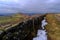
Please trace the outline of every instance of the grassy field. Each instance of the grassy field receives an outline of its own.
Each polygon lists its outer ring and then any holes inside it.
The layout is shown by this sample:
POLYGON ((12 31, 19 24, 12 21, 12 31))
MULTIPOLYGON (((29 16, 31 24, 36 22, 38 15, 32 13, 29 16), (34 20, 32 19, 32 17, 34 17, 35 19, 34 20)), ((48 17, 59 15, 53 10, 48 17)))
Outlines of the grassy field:
POLYGON ((0 16, 0 30, 3 30, 9 27, 16 25, 21 22, 28 18, 28 16, 20 14, 13 14, 15 15, 7 16, 0 16))
POLYGON ((46 27, 46 28, 48 35, 48 40, 60 40, 60 20, 59 22, 60 19, 58 19, 56 18, 60 18, 60 15, 54 14, 47 14, 46 17, 46 19, 48 23, 46 27))

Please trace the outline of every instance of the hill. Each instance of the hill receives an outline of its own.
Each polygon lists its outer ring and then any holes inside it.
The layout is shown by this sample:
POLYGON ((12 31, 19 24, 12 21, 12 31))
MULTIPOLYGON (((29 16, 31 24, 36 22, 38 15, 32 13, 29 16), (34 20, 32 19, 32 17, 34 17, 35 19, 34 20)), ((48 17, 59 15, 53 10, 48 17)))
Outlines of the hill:
POLYGON ((5 29, 5 28, 17 25, 20 21, 21 22, 26 19, 30 17, 29 16, 21 14, 13 14, 15 15, 7 16, 0 16, 0 30, 5 29))
POLYGON ((47 31, 48 36, 48 40, 60 40, 60 14, 47 14, 46 17, 46 19, 48 23, 46 27, 45 27, 47 31))

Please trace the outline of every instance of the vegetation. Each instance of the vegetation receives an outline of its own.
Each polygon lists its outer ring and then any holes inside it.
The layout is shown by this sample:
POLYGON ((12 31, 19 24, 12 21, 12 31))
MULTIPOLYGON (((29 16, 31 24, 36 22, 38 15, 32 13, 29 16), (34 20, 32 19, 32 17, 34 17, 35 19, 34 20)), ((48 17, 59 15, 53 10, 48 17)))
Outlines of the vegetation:
POLYGON ((60 18, 59 20, 60 16, 60 15, 54 14, 48 14, 46 15, 46 19, 48 23, 48 26, 47 24, 46 29, 48 33, 48 40, 60 40, 60 20, 59 22, 60 18))
POLYGON ((21 14, 13 14, 15 15, 7 16, 0 16, 0 30, 3 30, 9 27, 12 27, 16 25, 20 22, 21 22, 29 17, 26 16, 21 14))

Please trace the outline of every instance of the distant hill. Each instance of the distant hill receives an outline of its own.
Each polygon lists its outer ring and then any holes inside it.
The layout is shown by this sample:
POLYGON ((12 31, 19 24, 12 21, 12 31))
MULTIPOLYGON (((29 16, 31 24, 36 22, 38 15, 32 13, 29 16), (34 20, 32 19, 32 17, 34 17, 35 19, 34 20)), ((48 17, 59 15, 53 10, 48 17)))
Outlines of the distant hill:
MULTIPOLYGON (((9 16, 14 14, 18 14, 16 13, 0 13, 0 16, 9 16)), ((31 16, 31 15, 38 14, 45 14, 43 13, 17 13, 19 14, 23 14, 31 16)))

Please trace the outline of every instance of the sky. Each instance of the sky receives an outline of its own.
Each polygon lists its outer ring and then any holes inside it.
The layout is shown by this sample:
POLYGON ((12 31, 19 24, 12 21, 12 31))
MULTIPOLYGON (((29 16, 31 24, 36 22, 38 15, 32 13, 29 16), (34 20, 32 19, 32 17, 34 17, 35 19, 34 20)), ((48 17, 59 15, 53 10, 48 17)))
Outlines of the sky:
POLYGON ((27 13, 41 13, 54 12, 56 13, 57 11, 59 14, 60 10, 60 0, 0 0, 0 13, 20 13, 18 12, 27 13))

